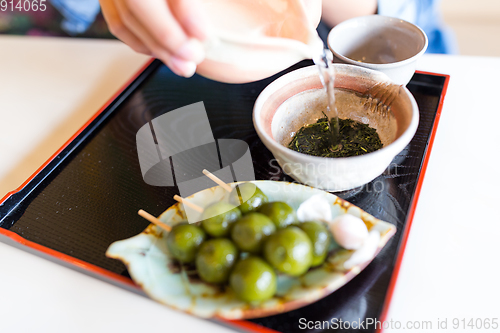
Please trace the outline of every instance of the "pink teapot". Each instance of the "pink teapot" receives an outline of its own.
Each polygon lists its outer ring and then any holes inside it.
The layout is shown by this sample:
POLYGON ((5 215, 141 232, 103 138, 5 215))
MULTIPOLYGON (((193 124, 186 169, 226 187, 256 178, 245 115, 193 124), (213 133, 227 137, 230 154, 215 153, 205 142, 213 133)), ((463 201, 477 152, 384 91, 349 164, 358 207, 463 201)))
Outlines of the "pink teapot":
POLYGON ((202 0, 201 3, 212 28, 212 37, 205 43, 206 59, 197 67, 197 72, 201 75, 214 80, 230 83, 243 83, 259 80, 270 76, 288 67, 301 60, 310 58, 322 52, 323 44, 315 29, 320 20, 321 12, 321 0, 202 0))

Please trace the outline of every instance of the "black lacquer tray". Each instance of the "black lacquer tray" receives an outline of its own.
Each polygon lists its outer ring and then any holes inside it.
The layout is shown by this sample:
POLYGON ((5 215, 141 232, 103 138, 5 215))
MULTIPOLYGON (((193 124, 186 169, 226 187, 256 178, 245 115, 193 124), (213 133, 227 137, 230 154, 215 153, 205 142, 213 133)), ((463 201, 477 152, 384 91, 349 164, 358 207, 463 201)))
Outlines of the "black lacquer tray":
MULTIPOLYGON (((158 61, 153 61, 144 69, 18 190, 7 195, 0 203, 0 240, 49 259, 137 292, 141 292, 130 279, 124 265, 118 261, 105 257, 105 251, 112 242, 133 236, 144 230, 149 223, 137 215, 138 209, 144 209, 154 215, 159 215, 174 203, 173 195, 178 193, 176 187, 156 187, 148 185, 143 181, 138 159, 135 138, 137 131, 145 124, 161 114, 203 100, 215 139, 227 138, 240 139, 248 142, 253 160, 256 179, 293 180, 280 171, 272 155, 258 138, 252 123, 252 107, 259 93, 273 80, 287 72, 313 63, 304 61, 273 77, 249 84, 234 85, 215 82, 199 76, 187 79, 177 77, 158 61)), ((417 72, 408 85, 420 108, 420 123, 416 134, 412 141, 383 174, 366 186, 337 194, 378 218, 396 225, 398 232, 370 265, 349 283, 329 296, 304 308, 279 315, 248 321, 223 322, 241 330, 260 332, 303 332, 303 321, 356 321, 368 318, 384 319, 392 293, 437 125, 449 77, 444 75, 417 72)), ((373 327, 355 332, 375 332, 373 327)))

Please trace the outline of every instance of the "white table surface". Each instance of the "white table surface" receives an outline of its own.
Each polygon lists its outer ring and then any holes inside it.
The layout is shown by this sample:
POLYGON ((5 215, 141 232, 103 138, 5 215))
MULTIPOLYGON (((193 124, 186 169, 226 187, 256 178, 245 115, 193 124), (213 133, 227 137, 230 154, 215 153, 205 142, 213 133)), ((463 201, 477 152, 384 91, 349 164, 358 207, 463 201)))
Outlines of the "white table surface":
MULTIPOLYGON (((451 79, 440 122, 388 317, 404 325, 409 321, 431 321, 435 332, 438 320, 448 319, 448 330, 439 328, 439 332, 474 332, 478 330, 453 330, 452 318, 500 318, 499 252, 500 216, 497 212, 500 186, 498 150, 500 145, 500 116, 498 80, 500 76, 500 58, 425 55, 418 66, 421 70, 450 74, 451 79)), ((0 36, 0 197, 21 184, 33 172, 102 106, 148 59, 131 51, 117 41, 0 36)), ((4 244, 0 242, 0 280, 3 286, 0 296, 0 332, 151 332, 159 329, 170 332, 218 332, 231 331, 218 325, 178 313, 145 298, 4 244)), ((384 332, 398 332, 402 330, 389 329, 384 332)))

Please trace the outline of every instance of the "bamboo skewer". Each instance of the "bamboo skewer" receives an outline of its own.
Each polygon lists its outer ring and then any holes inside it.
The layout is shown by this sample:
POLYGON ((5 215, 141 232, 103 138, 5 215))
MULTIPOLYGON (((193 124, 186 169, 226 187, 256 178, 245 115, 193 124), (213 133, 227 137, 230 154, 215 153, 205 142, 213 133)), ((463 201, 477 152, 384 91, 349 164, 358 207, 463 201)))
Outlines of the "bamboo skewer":
POLYGON ((175 194, 173 198, 177 201, 184 204, 197 211, 201 213, 205 210, 201 207, 175 194))
POLYGON ((170 232, 172 228, 168 225, 162 222, 157 218, 145 211, 141 209, 138 212, 139 215, 147 220, 152 223, 169 232, 170 232))
MULTIPOLYGON (((167 231, 171 231, 172 228, 168 225, 162 222, 158 219, 152 215, 141 209, 138 212, 139 215, 147 220, 152 223, 158 226, 167 231)), ((232 188, 224 182, 219 178, 208 171, 205 168, 202 172, 208 177, 228 192, 232 192, 232 188)), ((178 195, 173 195, 175 200, 188 206, 198 212, 202 214, 205 209, 183 198, 178 195)))
POLYGON ((228 192, 231 192, 232 190, 233 189, 219 178, 214 175, 207 170, 205 168, 202 172, 209 178, 212 180, 228 192))

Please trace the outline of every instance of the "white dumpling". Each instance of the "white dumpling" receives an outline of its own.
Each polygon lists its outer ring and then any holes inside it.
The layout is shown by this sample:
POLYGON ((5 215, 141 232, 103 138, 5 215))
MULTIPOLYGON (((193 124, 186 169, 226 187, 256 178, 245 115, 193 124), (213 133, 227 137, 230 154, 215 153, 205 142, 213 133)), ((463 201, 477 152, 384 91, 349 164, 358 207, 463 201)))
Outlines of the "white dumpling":
POLYGON ((311 197, 302 203, 297 210, 297 217, 300 222, 312 221, 317 220, 324 221, 330 221, 332 216, 330 204, 326 198, 322 194, 318 194, 311 197))
POLYGON ((380 232, 375 230, 371 230, 369 234, 362 247, 355 251, 351 256, 344 264, 344 269, 350 269, 357 265, 361 264, 367 261, 372 259, 375 255, 380 241, 380 232))
POLYGON ((340 246, 346 249, 351 250, 357 250, 361 247, 368 237, 368 230, 364 222, 359 218, 349 214, 344 214, 334 219, 330 224, 330 229, 335 240, 340 246))

